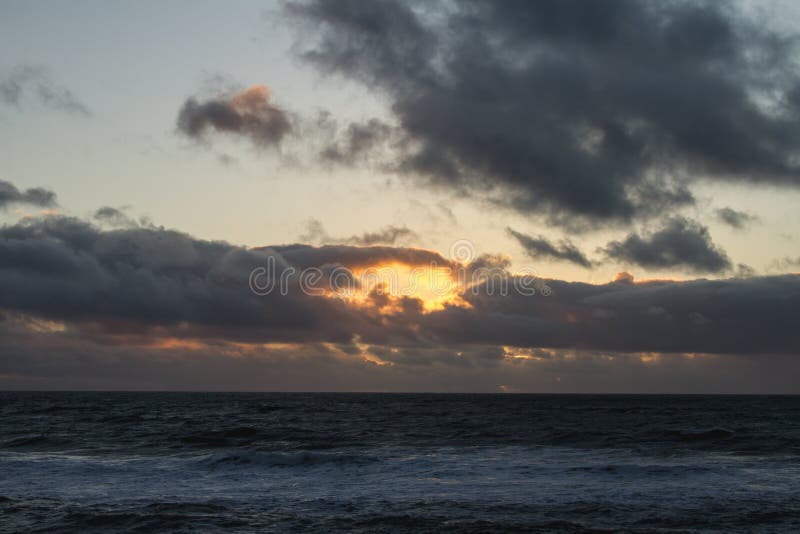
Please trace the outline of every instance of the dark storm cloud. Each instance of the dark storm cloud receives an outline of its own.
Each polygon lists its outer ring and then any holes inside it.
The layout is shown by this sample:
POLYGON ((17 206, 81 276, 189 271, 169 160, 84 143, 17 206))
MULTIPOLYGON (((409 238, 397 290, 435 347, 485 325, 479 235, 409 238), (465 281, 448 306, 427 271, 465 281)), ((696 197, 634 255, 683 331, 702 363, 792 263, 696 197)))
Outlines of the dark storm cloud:
POLYGON ((800 304, 800 275, 779 276, 676 282, 667 281, 635 283, 629 278, 599 285, 545 280, 552 293, 527 296, 512 292, 506 297, 484 293, 466 295, 472 308, 450 308, 427 315, 418 334, 421 338, 434 339, 439 343, 474 343, 546 348, 603 350, 626 352, 763 354, 770 353, 797 354, 800 349, 800 332, 795 327, 794 309, 800 304))
POLYGON ((636 233, 630 233, 624 240, 609 242, 603 250, 607 257, 613 260, 630 263, 651 269, 680 269, 701 273, 715 273, 725 271, 731 268, 731 263, 726 253, 712 242, 707 228, 694 221, 679 217, 675 217, 668 220, 662 228, 652 233, 643 236, 636 233))
POLYGON ((486 196, 522 211, 549 214, 556 223, 578 225, 575 216, 594 221, 622 221, 655 215, 695 202, 689 188, 697 179, 800 186, 800 168, 795 157, 800 141, 800 79, 794 66, 794 41, 743 17, 732 4, 719 2, 551 1, 464 2, 434 5, 386 0, 372 2, 312 0, 287 3, 286 12, 300 27, 298 46, 302 58, 323 72, 354 79, 388 99, 391 112, 405 139, 396 157, 396 169, 420 176, 429 184, 486 196))
POLYGON ((51 207, 56 206, 56 194, 52 191, 37 187, 27 189, 23 191, 18 189, 14 184, 6 181, 0 180, 0 209, 4 209, 11 204, 27 204, 42 207, 51 207))
MULTIPOLYGON (((412 266, 451 266, 451 262, 434 251, 410 248, 294 245, 247 249, 226 243, 200 240, 186 234, 150 225, 125 226, 107 231, 75 218, 55 216, 26 219, 19 223, 0 228, 0 309, 8 309, 74 324, 83 332, 102 334, 107 332, 166 333, 181 337, 217 337, 225 339, 287 341, 344 341, 361 332, 376 339, 382 327, 376 309, 368 312, 349 307, 343 300, 315 296, 301 288, 301 270, 317 267, 326 275, 338 266, 355 269, 391 263, 412 266), (271 266, 271 279, 277 284, 283 272, 293 272, 285 291, 277 286, 264 297, 251 290, 252 272, 271 266)), ((101 219, 116 218, 118 209, 100 209, 101 219)), ((329 279, 309 283, 324 290, 329 279)))
POLYGON ((269 91, 266 86, 255 86, 241 91, 201 101, 194 97, 189 98, 184 102, 177 119, 177 128, 180 133, 197 140, 203 140, 209 130, 246 137, 255 145, 261 148, 278 145, 291 132, 292 128, 289 118, 285 112, 271 103, 269 91))
POLYGON ((557 244, 552 243, 543 236, 533 237, 516 231, 507 227, 507 232, 516 239, 523 248, 528 256, 534 259, 551 259, 570 262, 586 268, 592 267, 592 263, 569 239, 563 239, 557 244))
MULTIPOLYGON (((28 220, 0 229, 0 308, 13 309, 53 319, 94 325, 100 328, 144 330, 163 327, 182 329, 189 335, 219 335, 284 339, 296 337, 298 328, 305 340, 312 336, 321 311, 336 302, 321 302, 310 308, 294 286, 288 295, 273 294, 261 298, 249 290, 249 275, 254 268, 265 265, 269 253, 243 249, 225 243, 199 240, 182 233, 153 227, 128 228, 105 231, 77 219, 62 216, 28 220)), ((282 258, 276 257, 278 265, 286 265, 282 258)))
POLYGON ((717 219, 735 229, 739 230, 744 229, 750 224, 759 220, 757 216, 728 207, 725 208, 717 209, 716 212, 717 219))
MULTIPOLYGON (((412 248, 292 245, 247 249, 222 242, 212 242, 158 227, 140 227, 103 230, 78 219, 52 216, 27 220, 0 228, 0 323, 6 347, 15 342, 20 351, 48 338, 56 347, 74 343, 77 354, 86 354, 93 347, 157 347, 160 340, 202 341, 201 345, 225 344, 228 352, 259 350, 262 343, 294 343, 298 346, 279 349, 299 357, 316 344, 336 344, 346 354, 368 353, 378 360, 399 365, 431 365, 444 367, 485 368, 501 361, 497 347, 624 352, 739 354, 797 354, 800 350, 800 331, 796 327, 796 311, 800 306, 800 276, 795 275, 672 282, 668 281, 636 283, 629 274, 607 284, 572 283, 556 280, 537 280, 534 293, 515 291, 521 279, 507 273, 513 283, 511 291, 501 292, 493 279, 462 290, 463 303, 426 311, 416 296, 398 296, 373 292, 356 302, 304 293, 292 277, 285 293, 276 291, 261 296, 250 290, 251 272, 273 262, 276 278, 287 268, 316 267, 327 273, 335 266, 361 268, 398 263, 411 266, 457 267, 436 252, 412 248)), ((464 268, 469 272, 481 269, 508 269, 508 257, 483 255, 464 268)))
POLYGON ((364 246, 385 245, 394 245, 401 241, 408 241, 417 239, 419 237, 415 232, 404 226, 399 226, 389 225, 376 231, 370 232, 366 232, 361 235, 355 235, 345 238, 337 238, 329 235, 320 221, 316 219, 311 219, 307 223, 305 232, 300 236, 300 240, 310 242, 317 242, 327 244, 344 244, 364 246))
POLYGON ((0 101, 10 106, 21 107, 23 100, 27 97, 35 98, 43 105, 58 110, 86 116, 91 114, 87 106, 80 101, 70 90, 60 85, 53 80, 48 70, 41 66, 33 65, 16 65, 7 76, 0 75, 0 101))

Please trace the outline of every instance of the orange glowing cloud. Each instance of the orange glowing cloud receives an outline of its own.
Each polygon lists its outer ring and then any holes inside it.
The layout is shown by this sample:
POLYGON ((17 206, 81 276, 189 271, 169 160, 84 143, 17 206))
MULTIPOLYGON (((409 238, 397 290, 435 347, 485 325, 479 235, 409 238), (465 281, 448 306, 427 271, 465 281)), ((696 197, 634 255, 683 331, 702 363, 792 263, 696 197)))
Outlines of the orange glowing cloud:
POLYGON ((377 306, 385 312, 389 312, 400 306, 400 300, 404 298, 416 299, 421 302, 423 311, 427 312, 441 310, 449 306, 469 307, 469 303, 462 298, 456 272, 448 266, 429 265, 425 266, 415 266, 397 262, 392 262, 362 267, 357 267, 350 271, 356 283, 346 288, 338 287, 330 289, 329 296, 342 298, 357 306, 377 306))
POLYGON ((255 85, 236 93, 230 98, 231 106, 242 113, 251 113, 270 108, 270 103, 271 91, 267 85, 262 84, 260 85, 255 85))

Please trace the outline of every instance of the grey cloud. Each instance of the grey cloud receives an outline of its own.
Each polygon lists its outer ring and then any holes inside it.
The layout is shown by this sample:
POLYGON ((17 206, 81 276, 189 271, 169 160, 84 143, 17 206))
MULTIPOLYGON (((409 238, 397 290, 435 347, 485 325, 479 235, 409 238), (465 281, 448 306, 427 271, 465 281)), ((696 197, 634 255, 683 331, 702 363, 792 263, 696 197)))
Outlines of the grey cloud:
POLYGON ((437 252, 425 249, 404 247, 378 246, 363 247, 344 245, 329 245, 315 246, 300 244, 274 246, 257 248, 253 250, 276 251, 292 265, 299 268, 314 267, 329 264, 338 264, 348 268, 356 268, 389 263, 398 263, 411 266, 427 266, 433 264, 444 267, 454 267, 454 263, 437 252))
POLYGON ((56 194, 49 190, 37 187, 27 189, 23 191, 19 190, 14 184, 6 181, 0 180, 0 209, 3 209, 12 204, 27 204, 42 207, 52 207, 57 205, 56 200, 56 194))
POLYGON ((581 227, 576 218, 597 222, 616 222, 659 215, 695 202, 689 187, 696 181, 763 183, 799 187, 800 171, 795 155, 800 143, 800 107, 795 97, 800 80, 794 68, 795 41, 745 17, 730 3, 604 1, 587 3, 578 1, 473 1, 434 5, 387 0, 371 2, 312 0, 287 3, 286 12, 299 25, 299 56, 322 72, 358 81, 384 98, 404 139, 396 154, 395 169, 423 178, 423 183, 488 197, 526 213, 547 213, 553 222, 581 227))
POLYGON ((247 250, 224 243, 198 240, 179 232, 150 227, 127 228, 104 231, 80 220, 63 217, 47 217, 0 228, 0 307, 77 323, 93 324, 102 328, 143 330, 187 324, 187 331, 207 329, 207 334, 240 337, 294 338, 293 330, 302 327, 304 339, 308 339, 318 318, 314 314, 327 306, 308 308, 302 294, 257 296, 250 291, 247 278, 254 268, 265 265, 268 253, 247 250))
POLYGON ((478 256, 467 264, 465 267, 469 274, 480 272, 497 272, 500 270, 505 271, 511 266, 511 259, 509 256, 501 254, 483 254, 478 256))
POLYGON ((716 218, 720 221, 735 229, 740 230, 746 228, 750 223, 760 220, 757 216, 728 207, 724 207, 716 210, 716 218))
POLYGON ((642 236, 636 233, 631 233, 621 241, 613 241, 607 244, 603 251, 609 259, 635 264, 645 268, 656 269, 678 268, 700 273, 713 273, 729 270, 732 264, 726 253, 715 245, 712 241, 707 228, 693 221, 678 216, 668 220, 662 228, 650 234, 642 236))
POLYGON ((222 165, 226 167, 233 167, 238 164, 238 160, 234 157, 228 154, 224 153, 217 154, 217 161, 222 165))
POLYGON ((316 219, 311 219, 306 222, 306 229, 304 233, 299 236, 299 240, 307 242, 326 242, 330 237, 327 233, 322 222, 316 219))
POLYGON ((551 259, 561 261, 566 261, 587 268, 591 267, 592 263, 583 252, 578 249, 569 239, 563 239, 557 244, 552 243, 543 236, 533 237, 516 231, 507 227, 507 232, 516 239, 525 250, 528 256, 534 259, 551 259))
POLYGON ((776 269, 795 269, 800 268, 800 257, 793 258, 791 257, 785 257, 778 260, 772 262, 771 268, 776 269))
POLYGON ((47 69, 37 65, 16 65, 6 77, 0 77, 0 101, 10 106, 21 107, 23 99, 27 96, 37 99, 41 104, 50 108, 75 114, 87 116, 91 115, 89 108, 83 103, 67 88, 55 82, 47 69))
POLYGON ((349 238, 347 242, 359 245, 370 246, 380 244, 395 244, 402 239, 414 239, 418 237, 416 233, 406 227, 388 226, 380 230, 373 232, 367 232, 360 236, 354 236, 349 238))
MULTIPOLYGON (((340 131, 336 131, 336 125, 330 125, 334 132, 334 137, 325 144, 320 150, 319 157, 323 162, 328 163, 347 165, 353 165, 369 158, 374 150, 390 140, 395 131, 392 127, 377 119, 371 119, 361 123, 351 123, 340 131)), ((324 120, 331 120, 327 113, 324 120)))
POLYGON ((418 239, 419 236, 412 230, 404 226, 398 226, 390 225, 373 232, 366 232, 361 235, 355 235, 345 238, 337 238, 329 235, 320 221, 315 219, 311 219, 307 223, 305 232, 300 236, 300 240, 305 241, 329 244, 343 244, 364 246, 385 245, 393 245, 397 244, 401 241, 410 241, 418 239))
POLYGON ((738 263, 736 269, 736 275, 740 277, 751 277, 757 275, 757 271, 752 267, 748 265, 743 263, 738 263))
POLYGON ((744 354, 797 354, 800 349, 800 334, 794 326, 793 308, 800 304, 800 275, 776 276, 673 282, 665 281, 638 283, 627 280, 598 285, 552 280, 544 281, 551 290, 551 295, 527 296, 512 292, 506 298, 484 292, 466 295, 472 308, 451 308, 429 314, 422 323, 417 335, 443 343, 463 343, 499 344, 521 347, 567 349, 584 349, 629 352, 744 354))
POLYGON ((270 102, 269 89, 265 86, 255 86, 246 89, 201 101, 194 97, 190 97, 184 102, 177 119, 177 128, 179 133, 196 140, 204 140, 209 129, 221 133, 240 136, 249 139, 256 147, 263 148, 278 145, 293 129, 288 115, 270 102))
POLYGON ((113 227, 132 227, 139 226, 138 222, 129 216, 121 209, 108 206, 103 206, 95 211, 93 218, 97 221, 113 227))
MULTIPOLYGON (((87 327, 102 332, 168 332, 183 337, 284 341, 347 341, 360 332, 377 338, 382 327, 373 312, 349 307, 344 300, 314 297, 301 291, 297 275, 290 279, 286 294, 276 290, 265 296, 256 295, 250 288, 250 276, 254 269, 264 268, 273 260, 275 280, 289 267, 299 271, 313 266, 327 272, 339 265, 350 269, 395 262, 412 266, 450 266, 450 262, 436 252, 417 248, 288 245, 247 249, 225 243, 200 240, 183 233, 154 226, 128 226, 105 230, 78 219, 61 216, 29 219, 0 229, 0 309, 15 310, 49 319, 67 321, 83 332, 87 327)), ((103 215, 114 216, 113 210, 101 210, 103 215)))

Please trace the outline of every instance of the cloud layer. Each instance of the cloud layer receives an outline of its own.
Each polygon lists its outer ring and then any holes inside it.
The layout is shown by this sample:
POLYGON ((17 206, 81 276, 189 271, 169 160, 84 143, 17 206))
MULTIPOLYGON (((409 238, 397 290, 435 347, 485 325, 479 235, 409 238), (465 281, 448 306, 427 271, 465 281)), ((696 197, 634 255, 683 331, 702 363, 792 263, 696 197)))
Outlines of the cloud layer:
MULTIPOLYGON (((44 320, 64 323, 70 331, 89 336, 153 336, 257 342, 312 342, 361 343, 422 348, 473 345, 493 345, 531 348, 666 352, 741 353, 765 352, 790 353, 800 350, 800 335, 794 325, 800 290, 800 277, 795 275, 637 284, 628 279, 598 285, 545 280, 549 292, 530 294, 514 290, 515 276, 503 271, 513 290, 502 292, 495 279, 480 279, 475 285, 459 286, 462 302, 426 312, 417 296, 370 295, 360 303, 301 291, 296 278, 292 278, 285 294, 255 295, 249 284, 252 271, 274 261, 277 276, 285 269, 345 267, 354 270, 386 265, 459 268, 459 264, 429 250, 397 247, 376 247, 287 245, 247 249, 220 242, 203 241, 179 232, 152 227, 104 230, 77 219, 51 216, 0 228, 0 308, 44 320)), ((504 263, 478 258, 473 265, 460 266, 470 272, 488 266, 502 270, 504 263)))
MULTIPOLYGON (((103 207, 94 216, 103 226, 60 214, 26 218, 0 227, 0 383, 4 387, 168 388, 318 390, 561 391, 762 391, 765 383, 752 380, 752 370, 762 365, 769 369, 771 390, 794 391, 777 369, 796 369, 800 343, 795 314, 800 304, 800 275, 786 275, 706 280, 637 282, 627 272, 608 283, 592 284, 533 278, 509 272, 509 257, 484 255, 463 264, 431 250, 399 246, 362 246, 374 240, 370 232, 358 237, 359 246, 344 243, 323 245, 289 244, 250 248, 206 240, 127 217, 121 209, 103 207), (418 283, 409 294, 395 291, 382 280, 369 282, 363 272, 406 273, 418 283), (340 282, 350 283, 351 293, 337 292, 340 282)), ((632 234, 605 252, 644 265, 674 265, 674 257, 695 257, 691 268, 717 269, 720 260, 704 228, 684 219, 671 219, 663 229, 644 236, 632 234), (684 235, 695 235, 695 241, 683 242, 684 235)), ((534 256, 581 262, 570 243, 555 244, 515 232, 522 245, 534 256)), ((47 203, 54 199, 37 189, 22 191, 8 183, 5 198, 47 203)))

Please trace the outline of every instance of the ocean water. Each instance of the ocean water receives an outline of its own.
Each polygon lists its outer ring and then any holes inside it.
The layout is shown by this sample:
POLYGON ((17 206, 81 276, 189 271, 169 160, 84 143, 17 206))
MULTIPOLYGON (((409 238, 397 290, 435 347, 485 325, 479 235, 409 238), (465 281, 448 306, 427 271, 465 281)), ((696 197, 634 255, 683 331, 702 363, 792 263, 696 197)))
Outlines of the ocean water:
POLYGON ((386 532, 629 531, 636 532, 731 531, 800 532, 800 397, 679 396, 327 394, 119 393, 40 393, 0 392, 0 531, 75 531, 386 532))

